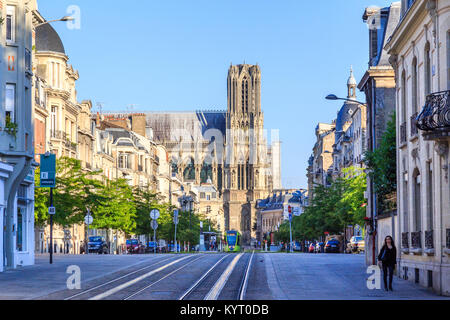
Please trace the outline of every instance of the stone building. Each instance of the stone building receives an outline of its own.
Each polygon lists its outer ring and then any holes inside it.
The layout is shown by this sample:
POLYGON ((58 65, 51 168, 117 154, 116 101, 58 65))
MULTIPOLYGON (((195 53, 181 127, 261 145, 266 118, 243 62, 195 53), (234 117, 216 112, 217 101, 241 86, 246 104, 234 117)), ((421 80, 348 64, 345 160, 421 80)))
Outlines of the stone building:
POLYGON ((336 122, 335 121, 331 124, 319 123, 316 129, 316 142, 313 149, 313 153, 309 160, 309 165, 307 170, 308 184, 308 193, 311 200, 314 196, 314 189, 316 185, 322 185, 327 186, 331 181, 331 176, 329 173, 329 169, 333 167, 333 158, 332 154, 335 141, 336 122))
MULTIPOLYGON (((400 2, 395 2, 391 6, 383 8, 375 7, 370 7, 366 9, 363 16, 363 20, 369 27, 369 67, 357 87, 366 94, 367 106, 367 147, 368 151, 374 151, 377 147, 387 127, 387 123, 395 112, 395 75, 394 70, 389 62, 389 56, 384 47, 387 41, 390 37, 397 26, 400 18, 400 2)), ((375 264, 376 252, 382 247, 382 242, 387 235, 394 235, 397 216, 397 211, 382 212, 378 204, 377 195, 374 191, 374 187, 369 175, 367 178, 367 212, 366 216, 372 220, 371 225, 365 239, 366 247, 366 264, 369 265, 375 264)))
POLYGON ((33 145, 34 137, 33 127, 32 92, 33 83, 32 62, 33 35, 32 16, 31 12, 37 8, 37 1, 0 0, 0 104, 0 258, 0 273, 7 268, 14 268, 34 264, 34 169, 35 165, 33 145))
POLYGON ((336 122, 336 128, 335 141, 333 147, 333 162, 332 177, 342 177, 343 173, 343 169, 359 164, 361 167, 362 161, 362 152, 365 148, 365 138, 364 140, 366 124, 362 120, 366 119, 366 108, 357 102, 356 91, 356 81, 353 74, 353 70, 350 71, 350 76, 347 82, 347 87, 348 91, 347 100, 338 112, 336 122), (356 150, 359 154, 354 153, 356 148, 356 150))
MULTIPOLYGON (((264 117, 261 108, 261 72, 259 66, 244 64, 230 67, 228 74, 228 111, 166 112, 146 112, 146 121, 129 115, 122 122, 128 122, 134 132, 145 132, 146 136, 165 147, 171 164, 171 174, 184 184, 189 184, 193 189, 207 183, 209 178, 223 204, 223 230, 236 230, 241 231, 245 245, 256 241, 256 231, 252 227, 256 222, 256 199, 264 197, 271 191, 274 185, 281 185, 280 154, 280 143, 276 137, 270 149, 264 137, 264 117)), ((203 208, 202 198, 198 203, 203 208)))
POLYGON ((450 154, 449 148, 450 136, 449 105, 450 81, 450 0, 423 0, 407 1, 402 1, 400 21, 384 49, 391 55, 390 61, 395 71, 396 77, 397 145, 398 223, 395 228, 395 240, 398 247, 398 268, 401 277, 430 288, 443 295, 450 295, 450 207, 449 164, 450 154))
POLYGON ((265 239, 270 239, 270 234, 277 231, 279 229, 280 225, 289 220, 289 207, 292 207, 292 214, 296 216, 303 214, 304 210, 308 203, 307 190, 277 190, 272 194, 267 197, 268 198, 257 200, 257 215, 258 213, 257 229, 258 241, 262 242, 265 239))

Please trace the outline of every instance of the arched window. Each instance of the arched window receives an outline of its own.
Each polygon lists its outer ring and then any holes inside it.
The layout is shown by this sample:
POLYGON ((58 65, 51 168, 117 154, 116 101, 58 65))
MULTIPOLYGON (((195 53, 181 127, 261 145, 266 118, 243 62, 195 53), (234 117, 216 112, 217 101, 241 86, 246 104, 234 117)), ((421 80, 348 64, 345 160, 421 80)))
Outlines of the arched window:
POLYGON ((428 162, 427 165, 427 178, 428 204, 428 208, 427 227, 428 231, 434 230, 433 229, 433 212, 434 208, 433 193, 434 188, 433 187, 433 177, 432 162, 428 162))
POLYGON ((413 185, 414 191, 413 189, 414 199, 414 225, 415 231, 421 231, 421 177, 420 173, 418 169, 417 168, 414 172, 413 177, 413 185))
POLYGON ((412 63, 412 114, 415 114, 418 110, 418 74, 417 67, 418 69, 417 63, 417 59, 415 56, 412 63))
POLYGON ((426 96, 430 94, 431 93, 432 81, 431 83, 432 72, 431 67, 432 69, 431 62, 431 57, 430 44, 428 41, 425 46, 424 64, 425 80, 425 94, 426 96))
POLYGON ((193 181, 196 179, 195 172, 195 168, 194 161, 191 157, 183 173, 184 181, 193 181))
POLYGON ((246 77, 244 77, 242 81, 242 112, 244 113, 248 112, 248 89, 249 87, 248 82, 248 78, 246 77))
POLYGON ((212 178, 212 165, 205 162, 204 161, 202 168, 200 176, 201 178, 201 183, 205 183, 210 179, 212 178))
POLYGON ((406 102, 407 94, 406 77, 406 73, 404 69, 402 73, 401 88, 401 115, 402 123, 406 123, 407 121, 407 100, 406 102))

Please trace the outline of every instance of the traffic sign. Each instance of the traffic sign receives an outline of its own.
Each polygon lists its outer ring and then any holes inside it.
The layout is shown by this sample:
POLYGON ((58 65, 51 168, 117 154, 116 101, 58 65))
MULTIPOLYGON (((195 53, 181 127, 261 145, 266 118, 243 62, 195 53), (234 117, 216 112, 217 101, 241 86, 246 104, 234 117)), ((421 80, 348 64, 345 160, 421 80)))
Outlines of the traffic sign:
POLYGON ((150 214, 150 218, 154 220, 156 220, 160 217, 160 213, 159 210, 155 209, 151 211, 150 214))
POLYGON ((49 215, 55 215, 56 211, 55 207, 49 207, 48 210, 49 215))
POLYGON ((153 230, 157 230, 158 226, 158 222, 156 220, 152 220, 151 223, 151 227, 153 230))
POLYGON ((41 154, 40 157, 40 187, 43 188, 55 188, 56 186, 56 155, 54 154, 47 153, 45 154, 41 154))
POLYGON ((91 225, 93 222, 93 217, 90 215, 86 215, 84 219, 86 225, 91 225))

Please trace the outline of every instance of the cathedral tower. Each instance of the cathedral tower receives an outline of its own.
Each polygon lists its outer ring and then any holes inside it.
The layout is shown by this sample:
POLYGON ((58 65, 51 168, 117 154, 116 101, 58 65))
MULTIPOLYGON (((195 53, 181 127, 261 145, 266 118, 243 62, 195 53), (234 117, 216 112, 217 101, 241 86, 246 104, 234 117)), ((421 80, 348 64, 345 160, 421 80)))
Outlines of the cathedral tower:
POLYGON ((269 180, 266 173, 271 164, 267 154, 267 144, 263 135, 264 118, 261 108, 261 71, 258 65, 241 64, 243 65, 231 65, 228 74, 228 105, 226 119, 226 141, 224 165, 224 211, 227 230, 239 230, 242 234, 244 244, 249 245, 255 237, 256 212, 255 208, 256 200, 267 196, 269 189, 269 180))

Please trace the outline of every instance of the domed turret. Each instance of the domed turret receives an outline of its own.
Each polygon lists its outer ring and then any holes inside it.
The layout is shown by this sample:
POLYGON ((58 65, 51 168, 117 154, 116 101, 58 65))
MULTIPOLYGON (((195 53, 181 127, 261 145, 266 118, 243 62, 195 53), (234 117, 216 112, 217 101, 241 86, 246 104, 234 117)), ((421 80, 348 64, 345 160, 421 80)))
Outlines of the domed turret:
POLYGON ((62 42, 58 34, 50 24, 44 24, 36 28, 36 52, 51 52, 60 53, 65 55, 65 50, 62 42))

